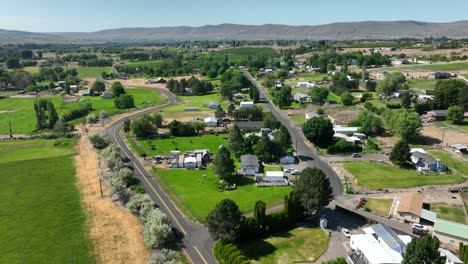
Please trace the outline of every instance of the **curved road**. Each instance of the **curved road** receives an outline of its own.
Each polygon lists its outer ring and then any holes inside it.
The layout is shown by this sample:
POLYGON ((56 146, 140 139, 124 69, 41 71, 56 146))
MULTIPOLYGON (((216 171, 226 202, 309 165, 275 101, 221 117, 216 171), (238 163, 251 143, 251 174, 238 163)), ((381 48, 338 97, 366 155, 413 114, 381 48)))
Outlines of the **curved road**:
POLYGON ((254 79, 250 73, 244 70, 243 73, 259 90, 261 98, 261 101, 267 101, 266 106, 282 124, 286 126, 291 136, 292 141, 299 159, 303 162, 307 164, 308 167, 316 167, 321 169, 329 178, 335 197, 340 196, 343 192, 343 186, 339 177, 328 164, 328 163, 320 159, 320 158, 307 144, 308 141, 300 129, 274 105, 266 94, 266 89, 254 79))
MULTIPOLYGON (((120 146, 123 152, 133 163, 135 170, 134 172, 142 184, 145 190, 162 211, 166 213, 171 220, 173 227, 177 229, 182 238, 181 239, 184 245, 184 250, 191 263, 199 264, 213 264, 217 263, 213 256, 212 251, 214 242, 208 232, 207 228, 200 224, 194 223, 184 217, 184 216, 177 208, 172 201, 164 192, 153 178, 151 174, 147 171, 134 154, 127 146, 121 136, 120 131, 123 125, 124 120, 117 121, 104 131, 110 138, 112 142, 120 146)), ((127 118, 133 119, 144 114, 156 111, 169 106, 177 104, 177 98, 172 93, 165 89, 159 88, 151 88, 165 95, 169 98, 169 103, 154 107, 148 109, 130 116, 127 118)))

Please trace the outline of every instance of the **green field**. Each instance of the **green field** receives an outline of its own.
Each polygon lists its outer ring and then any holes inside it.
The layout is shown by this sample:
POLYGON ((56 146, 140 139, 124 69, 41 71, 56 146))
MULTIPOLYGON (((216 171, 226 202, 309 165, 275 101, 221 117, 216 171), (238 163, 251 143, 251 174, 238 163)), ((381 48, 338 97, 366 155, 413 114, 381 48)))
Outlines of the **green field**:
POLYGON ((87 238, 85 225, 86 216, 81 207, 79 193, 76 187, 75 172, 72 147, 74 143, 74 139, 62 139, 58 140, 34 140, 7 142, 0 143, 0 176, 0 238, 0 263, 94 263, 92 242, 87 238))
POLYGON ((310 81, 317 82, 322 81, 324 77, 328 76, 327 74, 321 73, 302 73, 298 74, 299 77, 310 81))
POLYGON ((273 57, 278 55, 276 51, 271 48, 266 48, 246 47, 241 48, 233 48, 225 49, 217 51, 212 51, 204 54, 207 57, 216 60, 224 60, 224 56, 227 55, 230 62, 239 62, 246 61, 249 57, 253 58, 257 56, 273 57))
POLYGON ((209 149, 211 153, 216 154, 218 150, 220 145, 227 145, 227 135, 221 135, 210 135, 187 137, 181 137, 161 138, 145 140, 139 140, 140 145, 144 148, 148 156, 161 155, 168 155, 171 150, 180 150, 182 153, 188 151, 192 151, 198 149, 209 149))
MULTIPOLYGON (((78 73, 78 77, 81 79, 90 78, 100 77, 102 73, 103 72, 110 73, 112 67, 63 67, 64 70, 75 68, 76 69, 78 73)), ((39 66, 35 66, 31 67, 25 67, 23 70, 27 71, 31 73, 38 73, 40 68, 39 66)))
POLYGON ((136 68, 144 66, 147 66, 151 68, 155 68, 161 65, 164 61, 162 60, 150 60, 148 61, 143 61, 131 62, 124 65, 120 66, 120 68, 127 68, 125 67, 132 68, 136 68))
POLYGON ((442 64, 444 63, 439 64, 423 65, 409 66, 399 67, 391 69, 392 70, 411 70, 418 71, 422 70, 435 71, 467 71, 468 69, 468 62, 457 62, 455 63, 450 63, 442 64))
POLYGON ((407 170, 381 164, 370 162, 346 162, 342 164, 348 171, 356 177, 358 185, 374 189, 387 188, 407 188, 428 185, 450 184, 462 182, 463 178, 461 175, 423 175, 418 173, 414 170, 407 170))
POLYGON ((382 199, 368 198, 366 204, 365 203, 365 208, 378 215, 386 217, 388 216, 393 202, 393 199, 382 199))
POLYGON ((432 211, 436 213, 437 213, 437 217, 442 219, 459 223, 464 224, 468 224, 465 220, 465 216, 462 207, 454 205, 442 204, 431 204, 430 209, 432 211))
MULTIPOLYGON (((11 121, 13 132, 15 134, 31 134, 35 128, 35 113, 33 107, 35 98, 0 98, 0 134, 8 134, 8 121, 11 121)), ((136 107, 140 108, 160 104, 167 102, 167 99, 152 90, 140 88, 131 89, 127 89, 126 92, 134 97, 136 107)), ((80 97, 92 103, 93 111, 97 114, 104 109, 106 111, 111 115, 125 112, 125 110, 115 108, 114 103, 112 99, 102 99, 97 96, 95 97, 80 97)), ((53 96, 55 97, 50 97, 59 115, 61 115, 70 110, 80 105, 84 104, 84 102, 65 103, 60 96, 53 96)))
POLYGON ((165 187, 178 205, 187 215, 192 216, 200 221, 204 221, 209 212, 222 200, 228 198, 234 200, 239 206, 244 213, 252 212, 256 200, 263 200, 269 207, 283 203, 284 196, 291 191, 291 187, 265 187, 259 188, 254 185, 254 181, 250 178, 239 178, 236 190, 230 191, 220 191, 217 187, 218 179, 210 169, 204 170, 170 169, 155 169, 155 177, 157 181, 163 180, 165 187), (206 178, 203 177, 206 173, 206 178))
POLYGON ((337 95, 331 92, 330 91, 327 97, 327 100, 331 103, 341 103, 341 98, 337 95))
POLYGON ((275 234, 265 239, 251 241, 240 245, 240 248, 246 256, 252 260, 252 263, 266 264, 279 263, 311 263, 315 261, 324 253, 327 248, 329 239, 326 233, 320 228, 297 228, 288 232, 280 233, 275 234))
POLYGON ((408 85, 412 88, 419 89, 430 90, 435 89, 435 86, 437 82, 436 80, 420 79, 412 79, 408 81, 408 85))
POLYGON ((296 124, 304 124, 306 121, 305 115, 301 114, 295 114, 297 115, 290 116, 290 119, 296 124))

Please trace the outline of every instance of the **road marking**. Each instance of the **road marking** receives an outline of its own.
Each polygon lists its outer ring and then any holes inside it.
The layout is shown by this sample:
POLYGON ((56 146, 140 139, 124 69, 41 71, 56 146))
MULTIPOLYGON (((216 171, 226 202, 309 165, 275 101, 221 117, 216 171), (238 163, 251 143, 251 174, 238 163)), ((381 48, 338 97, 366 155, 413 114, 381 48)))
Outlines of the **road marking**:
MULTIPOLYGON (((153 191, 157 196, 166 208, 166 209, 172 217, 176 223, 179 227, 183 234, 186 236, 187 234, 185 230, 174 215, 170 209, 162 198, 146 177, 144 173, 137 167, 139 166, 135 166, 135 168, 139 171, 143 178, 148 184, 153 191)), ((131 157, 131 155, 128 155, 124 149, 122 149, 128 157, 131 157)), ((117 138, 114 133, 114 138, 118 143, 117 138)), ((117 131, 118 133, 118 130, 117 131)))
POLYGON ((204 257, 203 257, 201 253, 195 245, 194 248, 202 260, 205 264, 209 264, 208 263, 204 257))

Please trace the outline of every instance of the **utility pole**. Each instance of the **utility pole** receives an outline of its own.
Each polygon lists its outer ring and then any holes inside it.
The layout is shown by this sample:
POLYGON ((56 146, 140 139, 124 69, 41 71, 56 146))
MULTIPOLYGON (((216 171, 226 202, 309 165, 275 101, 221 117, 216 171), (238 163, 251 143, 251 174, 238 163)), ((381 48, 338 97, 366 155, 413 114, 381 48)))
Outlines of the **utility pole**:
POLYGON ((440 145, 442 149, 443 146, 443 143, 445 135, 445 129, 444 127, 443 131, 440 145))
POLYGON ((11 123, 12 122, 8 121, 9 125, 9 131, 10 139, 14 138, 13 137, 11 123))

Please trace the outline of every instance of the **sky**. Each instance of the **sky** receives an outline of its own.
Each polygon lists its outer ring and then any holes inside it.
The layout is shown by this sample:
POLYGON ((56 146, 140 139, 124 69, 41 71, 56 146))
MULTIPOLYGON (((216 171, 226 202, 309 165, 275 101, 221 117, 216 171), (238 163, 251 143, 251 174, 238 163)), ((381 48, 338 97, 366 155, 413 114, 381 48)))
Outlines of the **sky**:
POLYGON ((128 27, 191 26, 213 25, 227 23, 256 25, 265 24, 316 25, 337 22, 349 22, 375 20, 380 21, 403 20, 412 20, 432 22, 448 22, 462 20, 468 20, 468 0, 447 0, 443 1, 429 0, 393 0, 389 1, 361 0, 227 0, 100 0, 0 0, 0 29, 19 30, 38 32, 87 32, 105 29, 128 27))

